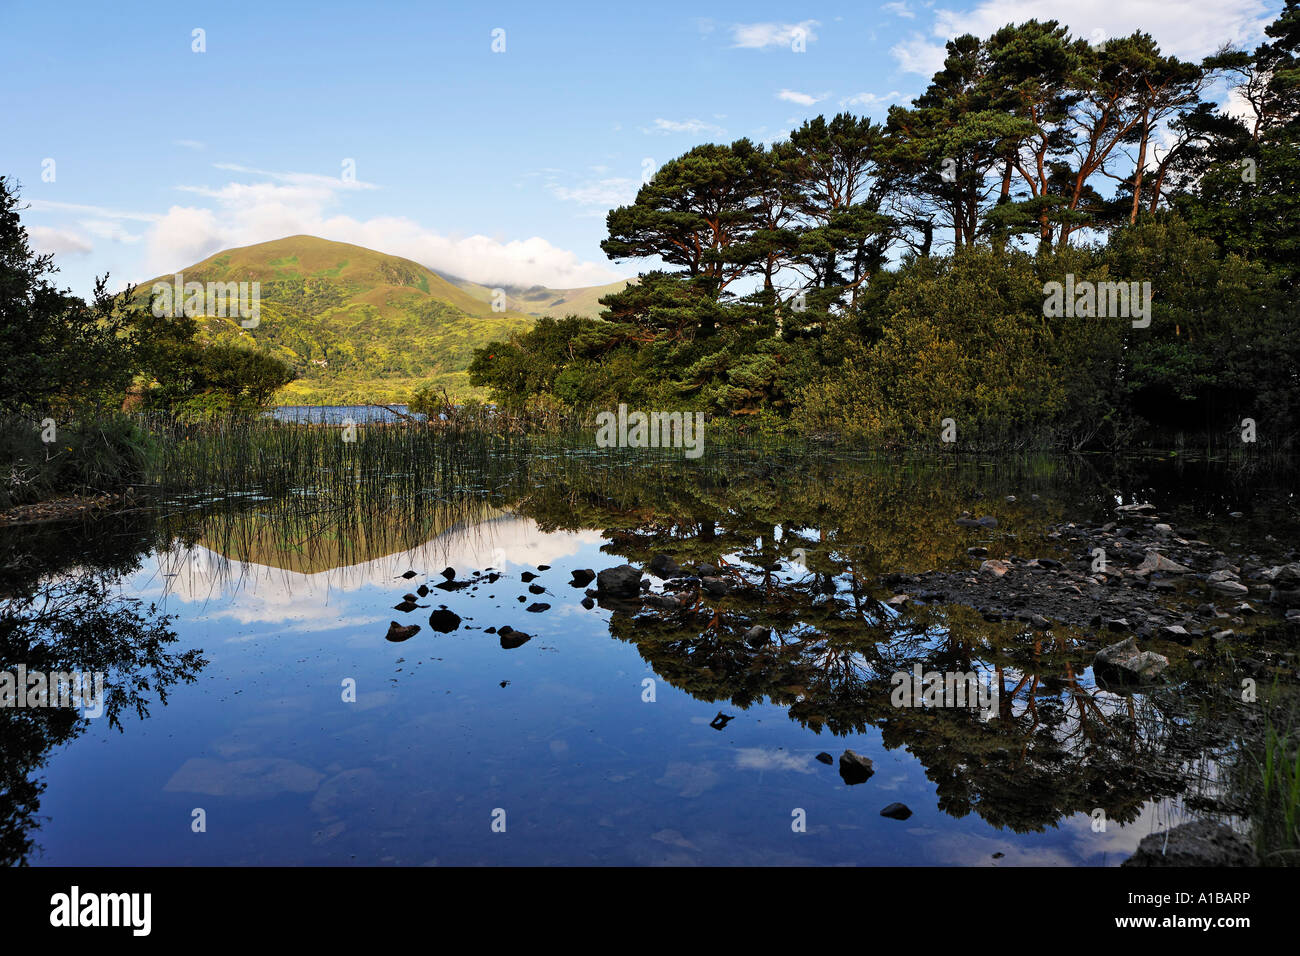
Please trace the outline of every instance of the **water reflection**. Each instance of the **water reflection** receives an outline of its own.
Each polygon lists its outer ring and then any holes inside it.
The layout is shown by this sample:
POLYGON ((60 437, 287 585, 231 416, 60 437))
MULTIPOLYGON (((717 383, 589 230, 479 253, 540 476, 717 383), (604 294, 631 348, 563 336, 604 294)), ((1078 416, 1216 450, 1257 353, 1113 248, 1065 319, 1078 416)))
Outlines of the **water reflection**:
MULTIPOLYGON (((124 753, 121 773, 154 780, 119 837, 101 837, 90 858, 128 862, 467 862, 988 863, 995 851, 1008 863, 1117 863, 1151 827, 1192 809, 1230 819, 1239 812, 1218 769, 1233 761, 1243 724, 1232 645, 1193 660, 1182 646, 1169 645, 1170 682, 1128 694, 1099 687, 1089 670, 1099 636, 1081 629, 987 620, 969 607, 891 603, 882 577, 969 564, 965 550, 978 540, 992 555, 1053 553, 1041 530, 1051 522, 1101 520, 1118 496, 1158 497, 1171 515, 1185 507, 1208 537, 1220 531, 1207 514, 1247 508, 1276 533, 1295 524, 1288 497, 1266 483, 1183 481, 1156 468, 1102 476, 1086 463, 1030 460, 989 465, 737 455, 687 462, 559 452, 502 463, 463 490, 413 489, 403 476, 370 482, 358 498, 329 489, 170 504, 137 539, 152 556, 102 564, 95 580, 126 579, 115 647, 144 646, 117 663, 155 671, 141 693, 155 693, 215 662, 182 723, 157 713, 176 743, 164 753, 124 753), (921 671, 975 672, 998 688, 992 719, 970 708, 893 706, 893 674, 921 671), (588 609, 570 572, 626 563, 649 571, 655 593, 686 593, 684 602, 602 601, 588 609), (219 839, 196 844, 154 822, 201 800, 221 803, 232 826, 219 839), (814 755, 847 747, 872 757, 878 770, 867 786, 848 787, 814 755), (130 596, 167 602, 190 649, 167 656, 168 621, 148 618, 130 596), (952 522, 963 510, 997 515, 997 531, 968 532, 952 522), (513 840, 493 842, 487 814, 499 806, 514 815, 513 840), (790 808, 812 808, 809 840, 790 842, 790 808), (902 797, 917 814, 904 824, 879 818, 879 809, 902 797), (383 639, 390 620, 424 628, 402 645, 383 639), (687 570, 710 564, 726 585, 707 592, 687 570), (425 622, 444 607, 460 621, 446 632, 425 622), (340 683, 356 681, 355 703, 341 704, 340 683), (526 643, 498 639, 507 628, 531 635, 526 643), (409 612, 393 606, 424 584, 409 612), (444 567, 462 587, 438 589, 444 567)), ((75 802, 67 802, 66 834, 50 861, 73 861, 75 802)), ((32 592, 67 586, 76 574, 33 577, 32 592)), ((34 779, 44 762, 30 759, 13 772, 34 779)))

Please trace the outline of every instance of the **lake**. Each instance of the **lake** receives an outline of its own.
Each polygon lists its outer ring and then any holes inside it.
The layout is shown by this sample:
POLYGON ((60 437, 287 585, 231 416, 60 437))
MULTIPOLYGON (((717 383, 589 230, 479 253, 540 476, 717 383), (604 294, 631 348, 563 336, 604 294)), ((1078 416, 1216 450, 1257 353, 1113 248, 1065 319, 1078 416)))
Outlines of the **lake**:
MULTIPOLYGON (((1195 655, 1164 646, 1173 680, 1138 692, 1101 687, 1089 665, 1104 635, 1065 625, 1043 632, 939 602, 891 605, 887 575, 977 567, 971 547, 1002 555, 1071 557, 1046 528, 1110 520, 1116 503, 1151 500, 1177 529, 1278 560, 1297 545, 1297 513, 1287 476, 1164 458, 887 458, 826 449, 796 453, 710 448, 702 459, 574 444, 458 461, 454 486, 379 468, 365 480, 366 505, 318 487, 161 494, 145 507, 83 523, 2 528, 5 668, 22 658, 106 672, 116 723, 59 709, 0 711, 7 788, 0 802, 0 851, 8 863, 99 864, 1118 865, 1146 834, 1205 813, 1239 823, 1227 782, 1238 753, 1236 677, 1215 667, 1242 649, 1230 644, 1195 655), (999 684, 1000 713, 991 720, 970 707, 897 707, 892 675, 914 671, 969 672, 999 684), (679 606, 588 594, 572 574, 627 564, 646 573, 653 594, 700 566, 730 583, 679 606), (840 770, 845 750, 871 760, 869 779, 851 783, 840 770), (996 516, 996 527, 958 527, 961 512, 996 516), (389 640, 391 623, 421 628, 403 640, 389 640), (904 820, 880 814, 895 802, 911 811, 904 820), (73 650, 52 650, 60 633, 73 650)), ((1236 626, 1257 656, 1269 640, 1236 626)))

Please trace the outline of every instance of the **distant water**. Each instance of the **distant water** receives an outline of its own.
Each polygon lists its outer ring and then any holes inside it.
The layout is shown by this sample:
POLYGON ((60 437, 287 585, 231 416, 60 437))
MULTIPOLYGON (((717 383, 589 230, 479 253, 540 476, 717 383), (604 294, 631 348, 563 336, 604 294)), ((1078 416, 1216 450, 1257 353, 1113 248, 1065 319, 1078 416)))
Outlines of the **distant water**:
POLYGON ((277 421, 294 423, 343 424, 349 419, 356 424, 399 421, 403 420, 388 409, 394 409, 405 414, 409 412, 409 406, 405 404, 395 404, 387 408, 374 405, 344 406, 320 406, 294 405, 278 406, 269 413, 277 421))

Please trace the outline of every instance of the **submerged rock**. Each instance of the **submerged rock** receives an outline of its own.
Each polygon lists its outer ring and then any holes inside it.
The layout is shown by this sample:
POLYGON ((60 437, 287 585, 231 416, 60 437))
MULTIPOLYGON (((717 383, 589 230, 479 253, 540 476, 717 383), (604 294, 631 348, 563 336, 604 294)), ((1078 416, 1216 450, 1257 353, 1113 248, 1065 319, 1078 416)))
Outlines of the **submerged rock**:
POLYGON ((507 625, 501 627, 498 631, 499 642, 502 649, 513 649, 522 645, 531 639, 531 635, 521 631, 516 630, 507 625))
POLYGON ((449 633, 459 628, 462 620, 457 614, 445 608, 433 611, 429 619, 429 623, 432 629, 441 633, 449 633))
POLYGON ((847 785, 854 785, 862 783, 869 779, 874 773, 874 766, 870 759, 851 750, 846 749, 839 759, 839 771, 842 778, 847 785))
POLYGON ((656 554, 652 558, 648 566, 649 573, 661 578, 670 578, 679 574, 681 570, 677 563, 669 556, 662 554, 656 554))
POLYGON ((1141 840, 1135 853, 1120 865, 1138 867, 1251 867, 1259 865, 1255 851, 1247 839, 1229 828, 1209 820, 1200 820, 1150 834, 1141 840))
POLYGON ((1098 677, 1110 682, 1127 683, 1139 683, 1153 680, 1168 667, 1168 658, 1150 651, 1140 651, 1133 636, 1098 651, 1093 663, 1094 671, 1098 677))
POLYGON ((399 642, 404 641, 415 635, 420 629, 420 625, 400 625, 397 621, 392 621, 386 637, 389 642, 399 642))

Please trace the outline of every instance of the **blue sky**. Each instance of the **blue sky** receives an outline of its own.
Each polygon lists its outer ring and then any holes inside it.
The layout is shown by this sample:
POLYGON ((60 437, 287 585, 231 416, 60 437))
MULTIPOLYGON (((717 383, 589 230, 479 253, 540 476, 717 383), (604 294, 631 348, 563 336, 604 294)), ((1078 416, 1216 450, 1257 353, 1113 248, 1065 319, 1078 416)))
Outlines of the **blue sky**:
POLYGON ((606 210, 633 197, 644 171, 702 142, 780 139, 807 117, 847 109, 882 120, 890 102, 905 102, 923 90, 949 36, 968 31, 984 36, 1007 22, 1056 17, 1087 38, 1150 31, 1169 53, 1198 59, 1229 40, 1253 47, 1281 0, 910 0, 882 3, 404 3, 123 3, 4 0, 0 55, 6 99, 0 171, 21 181, 34 245, 56 254, 63 283, 84 294, 97 274, 111 272, 114 286, 177 270, 221 249, 304 232, 365 245, 488 284, 590 285, 637 273, 636 263, 610 263, 599 250, 606 210), (504 30, 504 53, 492 49, 496 29, 504 30), (205 52, 193 52, 195 29, 202 29, 205 52))

